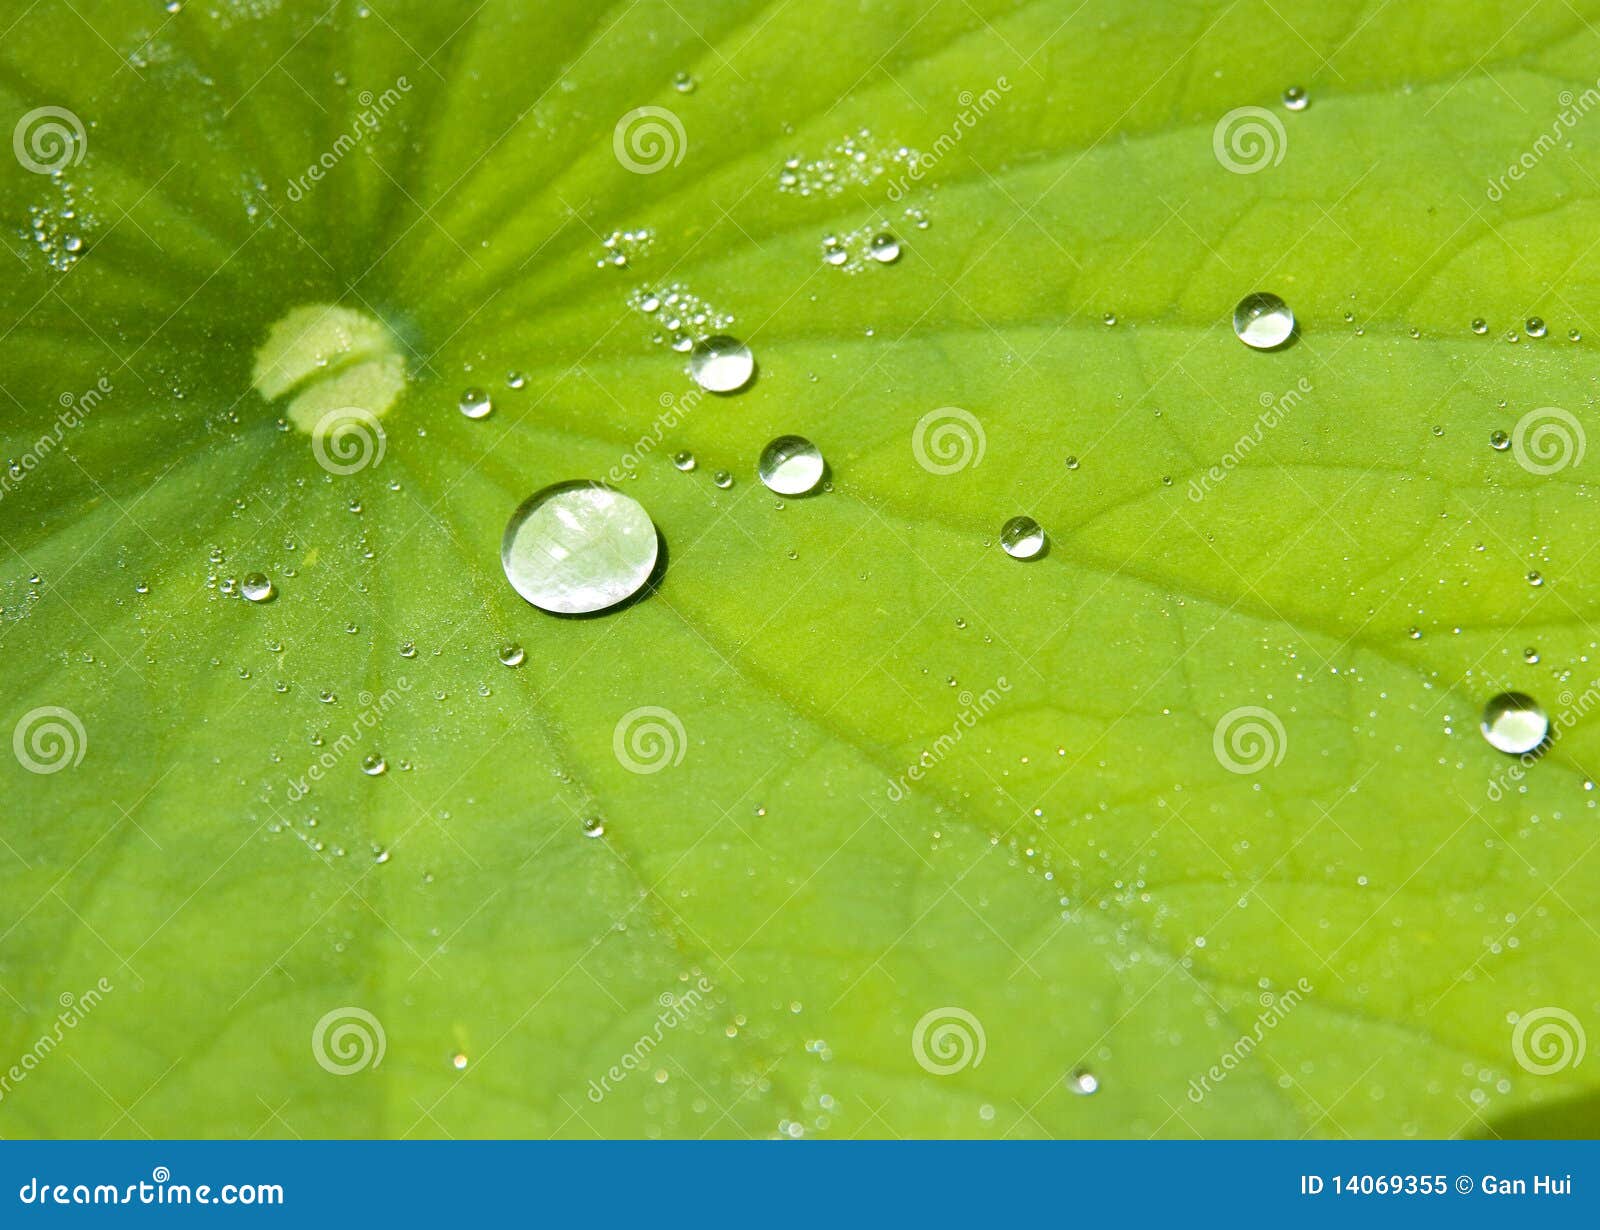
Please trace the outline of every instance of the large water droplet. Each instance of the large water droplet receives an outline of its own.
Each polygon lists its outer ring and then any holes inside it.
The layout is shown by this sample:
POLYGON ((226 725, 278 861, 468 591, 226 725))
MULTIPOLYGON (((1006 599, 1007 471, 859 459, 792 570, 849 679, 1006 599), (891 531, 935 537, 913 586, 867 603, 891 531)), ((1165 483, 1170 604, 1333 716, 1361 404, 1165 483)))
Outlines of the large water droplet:
POLYGON ((1294 332, 1295 320, 1292 310, 1280 297, 1266 292, 1256 292, 1242 299, 1233 312, 1233 327, 1236 334, 1246 345, 1259 350, 1273 349, 1286 343, 1294 332))
POLYGON ((1496 749, 1512 755, 1522 755, 1536 750, 1545 740, 1549 731, 1549 719, 1537 703, 1529 696, 1516 692, 1506 692, 1495 696, 1486 705, 1480 727, 1485 739, 1496 749))
POLYGON ((583 614, 607 609, 637 594, 649 580, 658 560, 659 542, 654 524, 639 502, 598 482, 579 480, 551 485, 529 497, 510 517, 502 542, 501 554, 504 570, 514 589, 531 604, 556 614, 583 614))
POLYGON ((269 601, 276 595, 275 586, 264 573, 256 572, 247 575, 242 581, 241 592, 248 601, 260 603, 269 601))
POLYGON ((1001 529, 999 539, 1002 549, 1013 558, 1026 560, 1035 558, 1041 554, 1046 544, 1046 533, 1036 520, 1026 516, 1016 516, 1007 521, 1001 529))
POLYGON ((759 460, 758 475, 763 484, 777 494, 791 496, 803 495, 813 490, 821 480, 825 469, 824 457, 815 445, 803 437, 788 435, 776 438, 765 447, 759 460))
POLYGON ((693 348, 689 362, 689 375, 705 390, 717 393, 731 393, 742 389, 753 377, 755 366, 755 359, 749 347, 735 338, 719 335, 707 339, 693 348))

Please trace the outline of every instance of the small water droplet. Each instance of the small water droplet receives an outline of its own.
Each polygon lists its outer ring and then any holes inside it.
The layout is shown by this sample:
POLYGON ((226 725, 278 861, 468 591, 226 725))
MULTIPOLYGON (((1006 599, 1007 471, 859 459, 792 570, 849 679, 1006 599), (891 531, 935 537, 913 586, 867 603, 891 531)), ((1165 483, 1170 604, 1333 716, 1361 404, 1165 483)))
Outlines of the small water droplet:
POLYGON ((1026 516, 1016 516, 1007 521, 1000 530, 999 541, 1002 549, 1013 558, 1028 560, 1040 555, 1046 544, 1046 533, 1036 520, 1026 516))
POLYGON ((498 658, 502 665, 513 668, 518 667, 525 661, 525 652, 520 645, 510 644, 501 648, 498 654, 498 658))
POLYGON ((1245 344, 1255 349, 1268 350, 1283 345, 1293 334, 1295 323, 1293 312, 1285 302, 1276 295, 1264 292, 1256 292, 1242 299, 1233 312, 1233 327, 1236 334, 1245 344))
POLYGON ((1296 85, 1285 88, 1282 97, 1282 102, 1286 109, 1297 112, 1302 111, 1308 106, 1309 98, 1304 88, 1296 85))
POLYGON ((673 81, 674 88, 680 93, 691 93, 696 89, 697 83, 695 78, 687 71, 680 71, 675 74, 673 81))
POLYGON ((1474 318, 1471 323, 1471 331, 1475 334, 1481 335, 1486 333, 1488 329, 1487 322, 1482 318, 1474 318))
POLYGON ((1084 1096, 1094 1095, 1099 1090, 1099 1080, 1092 1072, 1080 1068, 1072 1073, 1066 1080, 1067 1087, 1072 1093, 1084 1096))
POLYGON ((459 406, 461 413, 469 419, 478 420, 487 417, 493 409, 492 400, 485 390, 478 388, 470 388, 461 395, 459 406))
POLYGON ((415 657, 417 651, 414 642, 407 640, 400 645, 399 652, 403 658, 411 658, 415 657))
POLYGON ((1540 660, 1540 656, 1536 647, 1526 647, 1523 653, 1524 659, 1528 664, 1538 664, 1540 660))
POLYGON ((1107 312, 1103 316, 1102 320, 1104 325, 1108 327, 1114 327, 1117 323, 1117 316, 1113 313, 1107 312))
POLYGON ((696 460, 692 452, 685 450, 675 453, 672 459, 674 466, 681 471, 686 472, 693 471, 696 467, 696 460))
POLYGON ((720 335, 708 339, 696 346, 690 341, 692 351, 689 363, 689 374, 701 388, 714 393, 733 393, 746 386, 754 374, 755 360, 751 349, 742 342, 731 337, 720 335))
POLYGON ((1504 451, 1510 447, 1510 439, 1507 433, 1502 430, 1496 430, 1490 433, 1489 441, 1492 448, 1497 451, 1504 451))
POLYGON ((468 1065, 468 1055, 458 1052, 452 1057, 451 1062, 454 1069, 458 1071, 464 1070, 468 1065))
POLYGON ((362 771, 369 776, 376 776, 384 774, 387 770, 387 762, 380 753, 370 753, 361 762, 362 771))
POLYGON ((1527 319, 1525 323, 1525 333, 1532 338, 1543 338, 1546 334, 1546 325, 1542 318, 1534 316, 1527 319))
POLYGON ((1569 330, 1568 337, 1569 341, 1576 343, 1581 341, 1581 334, 1579 330, 1574 328, 1569 330))
POLYGON ((513 588, 530 603, 546 611, 562 614, 582 614, 608 609, 637 594, 648 581, 658 561, 659 543, 655 525, 639 502, 600 483, 580 479, 549 486, 529 497, 513 512, 503 536, 501 554, 504 571, 513 588))
POLYGON ((1530 586, 1539 587, 1543 585, 1544 581, 1541 573, 1536 570, 1530 570, 1526 575, 1527 582, 1530 586))
POLYGON ((901 243, 893 234, 885 232, 877 235, 872 239, 869 252, 873 260, 883 264, 893 263, 899 259, 901 254, 901 243))
POLYGON ((525 386, 527 377, 523 372, 517 371, 512 371, 508 373, 506 380, 507 387, 514 390, 521 389, 525 386))
POLYGON ((1075 470, 1079 468, 1079 459, 1073 455, 1069 455, 1065 460, 1066 469, 1075 470))
POLYGON ((584 836, 592 838, 598 838, 604 835, 605 829, 603 819, 597 816, 589 816, 582 821, 582 829, 584 836))
POLYGON ((800 436, 786 435, 774 439, 764 448, 758 463, 758 477, 766 487, 779 495, 792 496, 804 495, 815 489, 825 472, 825 463, 821 451, 810 441, 800 436))
POLYGON ((276 591, 272 582, 264 573, 254 572, 245 577, 240 588, 244 597, 251 602, 264 603, 275 597, 276 591))
POLYGON ((713 481, 714 485, 721 489, 730 489, 734 482, 732 474, 725 470, 717 470, 713 476, 713 481))
POLYGON ((1548 735, 1550 721, 1538 704, 1529 696, 1516 692, 1506 692, 1495 696, 1486 705, 1480 725, 1484 738, 1496 749, 1512 755, 1524 755, 1537 749, 1548 735))

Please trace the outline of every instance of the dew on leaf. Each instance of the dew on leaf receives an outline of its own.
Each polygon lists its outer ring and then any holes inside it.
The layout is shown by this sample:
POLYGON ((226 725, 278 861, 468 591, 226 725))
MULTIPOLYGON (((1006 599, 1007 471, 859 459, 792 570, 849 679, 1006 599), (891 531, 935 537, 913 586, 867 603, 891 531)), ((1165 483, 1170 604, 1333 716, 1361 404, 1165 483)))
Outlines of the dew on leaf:
POLYGON ((1282 101, 1285 108, 1297 112, 1302 111, 1309 105, 1309 98, 1304 88, 1293 84, 1285 89, 1282 96, 1282 101))
POLYGON ((519 667, 525 660, 525 652, 520 645, 510 644, 501 648, 498 654, 498 659, 502 665, 512 668, 519 667))
POLYGON ((1531 338, 1541 338, 1545 336, 1547 331, 1546 325, 1542 318, 1535 316, 1527 319, 1525 323, 1525 333, 1531 338))
POLYGON ((459 402, 459 408, 462 414, 470 419, 477 420, 487 417, 493 409, 492 400, 489 394, 481 388, 470 388, 462 393, 459 402))
POLYGON ((693 348, 689 364, 689 374, 701 388, 713 393, 732 393, 746 387, 754 373, 755 363, 753 354, 749 347, 737 339, 722 334, 707 339, 693 348))
POLYGON ((899 240, 892 234, 885 232, 877 235, 872 239, 870 247, 870 254, 873 259, 881 264, 888 264, 897 261, 901 254, 901 245, 899 240))
POLYGON ((384 774, 387 770, 387 763, 384 757, 378 753, 371 753, 364 757, 361 763, 361 769, 367 776, 378 776, 384 774))
POLYGON ((825 464, 821 451, 810 441, 800 436, 786 435, 772 440, 763 450, 758 463, 758 475, 762 483, 770 490, 780 495, 797 496, 813 491, 824 476, 825 464))
POLYGON ((1505 692, 1494 696, 1485 707, 1480 727, 1486 741, 1497 750, 1513 755, 1524 755, 1537 749, 1545 740, 1549 731, 1549 719, 1537 702, 1525 694, 1517 692, 1505 692))
POLYGON ((713 476, 713 482, 715 486, 721 489, 729 489, 733 484, 734 480, 732 474, 725 470, 717 470, 713 476))
POLYGON ((1046 546, 1046 533, 1037 521, 1027 516, 1016 516, 1007 521, 1001 528, 999 539, 1002 549, 1013 558, 1028 560, 1038 557, 1046 546))
POLYGON ((1487 322, 1482 318, 1475 318, 1471 323, 1471 330, 1474 334, 1481 335, 1486 333, 1488 329, 1487 322))
POLYGON ((1295 322, 1293 312, 1285 302, 1276 295, 1265 292, 1256 292, 1247 296, 1238 303, 1233 313, 1233 328, 1239 339, 1252 348, 1262 350, 1273 349, 1286 343, 1294 332, 1295 322))
POLYGON ((544 610, 560 614, 586 614, 611 608, 638 593, 646 585, 658 561, 659 543, 655 525, 639 502, 603 484, 585 480, 556 483, 530 496, 512 514, 502 539, 501 558, 508 581, 525 600, 544 610))
POLYGON ((1502 430, 1496 430, 1490 433, 1489 441, 1492 448, 1497 451, 1504 451, 1510 447, 1510 439, 1507 433, 1502 430))
POLYGON ((697 462, 692 452, 685 450, 674 454, 672 461, 675 467, 679 470, 685 472, 693 471, 696 467, 697 462))
POLYGON ((257 603, 263 603, 271 600, 276 594, 275 586, 264 573, 254 572, 247 575, 241 584, 240 591, 247 600, 257 603))

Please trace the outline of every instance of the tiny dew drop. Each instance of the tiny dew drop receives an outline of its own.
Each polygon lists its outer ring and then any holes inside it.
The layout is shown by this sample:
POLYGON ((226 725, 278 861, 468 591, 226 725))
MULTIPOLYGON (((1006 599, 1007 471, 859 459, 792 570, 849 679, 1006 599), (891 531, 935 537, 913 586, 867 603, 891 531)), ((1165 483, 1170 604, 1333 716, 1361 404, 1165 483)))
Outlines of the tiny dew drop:
POLYGON ((362 772, 370 776, 376 776, 384 774, 387 770, 387 763, 383 756, 377 753, 371 753, 366 756, 361 763, 362 772))
POLYGON ((875 261, 885 264, 893 263, 899 259, 901 254, 901 245, 899 240, 892 234, 885 232, 874 237, 870 246, 870 255, 875 261))
POLYGON ((519 667, 525 660, 525 653, 521 645, 511 644, 501 648, 498 654, 498 659, 502 665, 512 668, 519 667))
POLYGON ((1530 570, 1526 575, 1527 584, 1534 587, 1541 587, 1544 582, 1542 575, 1538 570, 1530 570))
POLYGON ((803 437, 788 435, 773 439, 763 450, 758 463, 758 478, 768 489, 780 495, 789 496, 805 495, 815 489, 822 479, 825 469, 824 459, 816 445, 803 437))
POLYGON ((529 497, 512 513, 501 543, 502 566, 512 586, 527 602, 556 614, 586 614, 614 607, 639 592, 647 584, 659 558, 659 540, 654 523, 637 500, 594 481, 581 480, 552 484, 529 497))
POLYGON ((1484 738, 1497 750, 1513 755, 1524 755, 1534 751, 1542 745, 1549 733, 1549 719, 1532 697, 1516 692, 1506 692, 1494 696, 1486 705, 1480 725, 1484 738))
POLYGON ((1294 314, 1287 304, 1276 295, 1264 292, 1257 292, 1243 298, 1236 307, 1233 316, 1233 328, 1238 338, 1253 349, 1270 350, 1285 344, 1293 334, 1295 326, 1294 314))
POLYGON ((691 93, 696 89, 697 83, 695 78, 686 70, 675 74, 673 81, 674 88, 681 93, 691 93))
POLYGON ((696 460, 692 452, 686 450, 675 453, 672 459, 674 466, 679 470, 685 472, 693 471, 696 467, 696 460))
POLYGON ((461 413, 469 419, 478 420, 487 417, 492 411, 492 400, 485 390, 478 388, 470 388, 461 395, 459 406, 461 413))
POLYGON ((264 603, 275 597, 276 591, 270 579, 264 573, 257 572, 246 575, 239 590, 247 600, 256 603, 264 603))
POLYGON ((754 375, 755 361, 753 353, 745 343, 729 336, 718 335, 692 346, 688 368, 689 374, 701 388, 713 393, 734 393, 746 386, 754 375))
POLYGON ((514 390, 521 389, 526 385, 526 375, 519 371, 512 371, 508 373, 506 381, 507 387, 514 390))
POLYGON ((1108 327, 1114 327, 1117 323, 1117 318, 1114 313, 1108 312, 1103 315, 1102 320, 1103 324, 1108 327))
POLYGON ((1046 532, 1032 517, 1016 516, 1007 521, 1000 531, 999 542, 1003 550, 1013 558, 1028 560, 1038 557, 1044 550, 1046 543, 1046 532))
POLYGON ((1069 1075, 1066 1081, 1067 1088, 1073 1093, 1083 1096, 1093 1095, 1099 1088, 1099 1080, 1094 1074, 1086 1069, 1079 1068, 1069 1075))
POLYGON ((732 474, 725 470, 717 470, 713 476, 713 482, 715 486, 721 489, 729 489, 733 484, 734 480, 732 474))
POLYGON ((1487 333, 1488 327, 1487 322, 1482 318, 1475 318, 1471 323, 1471 330, 1474 334, 1481 335, 1487 333))
POLYGON ((589 816, 582 821, 582 829, 584 836, 592 838, 598 838, 604 835, 605 829, 603 819, 597 816, 589 816))
POLYGON ((1510 442, 1508 434, 1502 430, 1496 430, 1490 433, 1489 441, 1492 448, 1497 451, 1504 451, 1509 448, 1510 442))
POLYGON ((1527 319, 1525 323, 1525 333, 1532 338, 1541 338, 1545 336, 1547 331, 1546 325, 1542 318, 1535 316, 1527 319))
POLYGON ((1290 111, 1302 111, 1308 106, 1309 98, 1304 88, 1297 85, 1293 85, 1285 89, 1282 96, 1283 105, 1290 111))

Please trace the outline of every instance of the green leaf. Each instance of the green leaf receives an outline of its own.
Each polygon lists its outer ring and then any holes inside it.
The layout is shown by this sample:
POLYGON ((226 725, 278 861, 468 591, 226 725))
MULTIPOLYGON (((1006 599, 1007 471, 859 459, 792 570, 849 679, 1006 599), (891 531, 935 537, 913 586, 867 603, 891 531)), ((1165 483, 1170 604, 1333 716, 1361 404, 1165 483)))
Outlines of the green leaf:
POLYGON ((1578 1046, 1600 1023, 1596 804, 1594 488, 1575 447, 1594 420, 1600 160, 1594 4, 1306 5, 1063 6, 995 0, 620 5, 227 0, 183 5, 84 0, 31 8, 0 46, 0 99, 19 157, 0 171, 10 261, 0 296, 4 453, 0 643, 7 678, 0 860, 1 1128, 6 1135, 1460 1135, 1580 1133, 1600 1075, 1578 1046), (614 482, 650 511, 668 551, 658 584, 626 607, 585 620, 547 617, 509 588, 496 555, 508 516, 534 490, 582 477, 614 482), (701 396, 632 296, 678 283, 755 349, 759 376, 736 396, 701 396), (812 438, 829 460, 831 489, 781 503, 754 478, 760 447, 784 432, 812 438), (1486 700, 1514 688, 1542 703, 1559 737, 1525 766, 1477 731, 1486 700), (1282 295, 1299 319, 1291 345, 1258 353, 1231 335, 1232 306, 1255 290, 1282 295), (347 405, 383 460, 340 473, 316 424, 347 405), (1048 554, 1019 563, 997 547, 1001 523, 1025 513, 1047 528, 1048 554), (494 413, 474 422, 456 408, 466 388, 490 390, 494 413), (264 604, 228 592, 257 571, 277 589, 264 604), (622 268, 603 239, 644 228, 622 268), (886 231, 903 249, 884 265, 865 246, 886 231))

